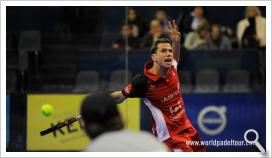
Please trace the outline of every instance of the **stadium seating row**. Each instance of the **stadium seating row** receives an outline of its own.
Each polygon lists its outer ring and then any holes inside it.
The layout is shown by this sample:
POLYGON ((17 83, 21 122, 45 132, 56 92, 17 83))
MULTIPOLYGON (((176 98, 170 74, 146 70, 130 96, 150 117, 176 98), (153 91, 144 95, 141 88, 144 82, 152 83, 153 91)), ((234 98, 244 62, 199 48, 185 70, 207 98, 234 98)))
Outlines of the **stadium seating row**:
MULTIPOLYGON (((250 75, 248 71, 244 70, 232 70, 227 73, 226 78, 226 83, 222 86, 220 86, 220 76, 218 72, 214 70, 210 69, 211 70, 202 70, 197 72, 195 79, 195 86, 193 83, 193 79, 191 71, 185 71, 179 72, 179 76, 183 93, 189 93, 193 92, 198 93, 216 93, 220 92, 233 93, 242 93, 251 92, 250 83, 250 75)), ((93 91, 99 89, 100 82, 99 75, 96 71, 81 71, 77 76, 75 92, 80 92, 93 91)), ((116 70, 111 73, 109 82, 108 87, 109 90, 121 90, 124 86, 126 82, 125 80, 126 72, 125 70, 116 70)), ((132 76, 130 70, 127 74, 129 81, 132 76)))
MULTIPOLYGON (((193 74, 189 71, 180 71, 179 76, 183 93, 216 93, 220 92, 233 93, 244 93, 251 92, 250 79, 250 73, 245 70, 232 70, 226 73, 226 80, 224 85, 220 85, 220 74, 215 70, 209 69, 201 70, 197 72, 194 79, 193 74)), ((97 90, 101 88, 105 88, 111 91, 120 90, 124 87, 126 83, 132 78, 132 74, 129 70, 126 74, 126 70, 115 70, 110 74, 110 78, 108 82, 101 79, 98 72, 94 71, 81 71, 77 74, 76 81, 75 85, 63 84, 58 85, 50 84, 46 84, 42 85, 42 90, 46 91, 55 90, 71 90, 77 93, 89 92, 97 90), (127 81, 126 80, 126 75, 127 77, 127 81)), ((14 71, 7 71, 7 78, 11 78, 7 82, 7 88, 8 92, 16 91, 18 77, 14 71)))

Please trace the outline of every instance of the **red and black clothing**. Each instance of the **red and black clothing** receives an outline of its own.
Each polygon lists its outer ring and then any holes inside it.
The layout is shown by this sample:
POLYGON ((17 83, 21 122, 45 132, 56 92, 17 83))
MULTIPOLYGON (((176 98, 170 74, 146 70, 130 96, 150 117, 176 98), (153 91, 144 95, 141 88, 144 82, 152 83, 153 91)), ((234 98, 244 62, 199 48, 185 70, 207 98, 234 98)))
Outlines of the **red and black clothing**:
POLYGON ((196 131, 193 127, 185 112, 184 102, 182 97, 178 75, 177 68, 177 63, 175 60, 172 65, 168 70, 166 78, 159 77, 148 71, 153 65, 153 61, 148 61, 144 68, 144 73, 136 75, 133 79, 122 91, 123 95, 127 97, 136 98, 134 97, 144 98, 144 102, 148 107, 153 117, 152 129, 153 133, 157 136, 160 141, 166 143, 170 149, 174 150, 178 149, 184 151, 205 151, 205 148, 196 150, 192 147, 185 147, 185 141, 191 141, 193 137, 197 141, 199 141, 199 137, 196 131), (188 136, 188 131, 194 135, 192 136, 188 136))

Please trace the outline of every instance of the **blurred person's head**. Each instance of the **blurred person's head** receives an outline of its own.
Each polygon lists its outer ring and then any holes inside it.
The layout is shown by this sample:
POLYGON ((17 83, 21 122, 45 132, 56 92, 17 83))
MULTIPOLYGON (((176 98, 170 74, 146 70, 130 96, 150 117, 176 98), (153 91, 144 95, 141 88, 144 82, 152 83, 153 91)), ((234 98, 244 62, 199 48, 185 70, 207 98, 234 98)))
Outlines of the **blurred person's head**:
POLYGON ((157 20, 152 20, 150 23, 150 32, 152 35, 159 34, 163 32, 163 30, 162 26, 161 26, 159 21, 157 20))
POLYGON ((203 7, 199 6, 196 6, 193 11, 195 16, 195 17, 200 18, 202 18, 204 15, 204 11, 203 7))
POLYGON ((209 26, 208 22, 204 21, 203 21, 198 25, 197 32, 201 38, 204 38, 208 36, 209 34, 209 26))
POLYGON ((122 121, 121 117, 119 113, 115 99, 109 94, 103 91, 99 91, 94 93, 87 96, 82 102, 80 111, 82 118, 81 122, 87 135, 88 135, 90 139, 93 139, 102 134, 106 132, 109 132, 123 129, 124 125, 122 121))
POLYGON ((167 20, 168 14, 166 8, 162 7, 160 7, 156 9, 155 15, 155 19, 159 20, 161 22, 165 20, 166 18, 167 20))
POLYGON ((128 11, 128 21, 132 21, 136 20, 138 15, 136 9, 134 8, 129 8, 128 11))
POLYGON ((151 57, 153 61, 153 63, 159 65, 161 67, 166 68, 170 68, 172 64, 173 60, 173 55, 172 44, 170 40, 165 38, 160 38, 154 42, 151 48, 151 57))
POLYGON ((213 24, 211 27, 211 38, 214 40, 219 39, 221 36, 221 26, 217 24, 213 24))
POLYGON ((131 26, 129 25, 124 24, 121 29, 121 33, 122 37, 128 37, 132 36, 132 32, 133 34, 132 30, 133 31, 131 26))
POLYGON ((259 8, 256 6, 247 6, 245 10, 245 16, 246 18, 250 18, 258 16, 261 16, 261 12, 259 8))

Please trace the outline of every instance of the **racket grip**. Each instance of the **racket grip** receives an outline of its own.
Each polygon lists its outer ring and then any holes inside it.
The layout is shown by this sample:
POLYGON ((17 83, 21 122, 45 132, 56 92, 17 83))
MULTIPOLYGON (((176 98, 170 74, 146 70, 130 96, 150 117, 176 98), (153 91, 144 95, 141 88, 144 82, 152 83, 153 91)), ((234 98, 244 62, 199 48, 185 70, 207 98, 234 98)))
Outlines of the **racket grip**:
POLYGON ((40 135, 43 136, 52 132, 65 126, 67 125, 63 122, 64 123, 58 124, 57 125, 52 127, 40 132, 40 135))

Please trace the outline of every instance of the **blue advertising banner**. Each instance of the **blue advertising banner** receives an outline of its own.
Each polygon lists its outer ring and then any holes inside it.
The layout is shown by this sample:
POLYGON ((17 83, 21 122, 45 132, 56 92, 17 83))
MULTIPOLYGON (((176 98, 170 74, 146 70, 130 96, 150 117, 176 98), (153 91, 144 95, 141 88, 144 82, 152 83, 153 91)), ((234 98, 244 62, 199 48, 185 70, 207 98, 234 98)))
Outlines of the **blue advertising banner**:
POLYGON ((6 96, 6 146, 8 146, 10 137, 10 96, 6 96))
MULTIPOLYGON (((257 135, 258 141, 262 147, 266 147, 266 135, 265 131, 266 127, 266 112, 265 108, 266 104, 265 99, 265 95, 247 94, 188 94, 183 96, 187 114, 193 125, 198 131, 202 140, 205 142, 208 151, 242 151, 246 152, 257 151, 257 152, 261 150, 254 145, 246 144, 245 137, 250 141, 254 141, 257 135)), ((142 102, 141 119, 141 129, 150 131, 150 121, 145 121, 151 118, 148 111, 142 102)))
MULTIPOLYGON (((259 138, 258 140, 263 147, 266 147, 265 140, 266 139, 265 134, 266 115, 265 108, 265 95, 256 95, 250 94, 240 95, 236 94, 230 95, 217 95, 202 95, 184 95, 184 101, 186 106, 187 114, 195 128, 199 131, 202 140, 213 141, 211 140, 223 141, 227 140, 240 141, 245 141, 244 135, 247 130, 252 129, 258 132, 259 138)), ((238 144, 237 146, 232 145, 230 146, 226 145, 222 146, 207 146, 208 149, 218 151, 223 151, 231 149, 237 151, 259 151, 255 146, 243 146, 238 144)), ((250 141, 255 139, 255 134, 251 132, 246 136, 250 141)))

